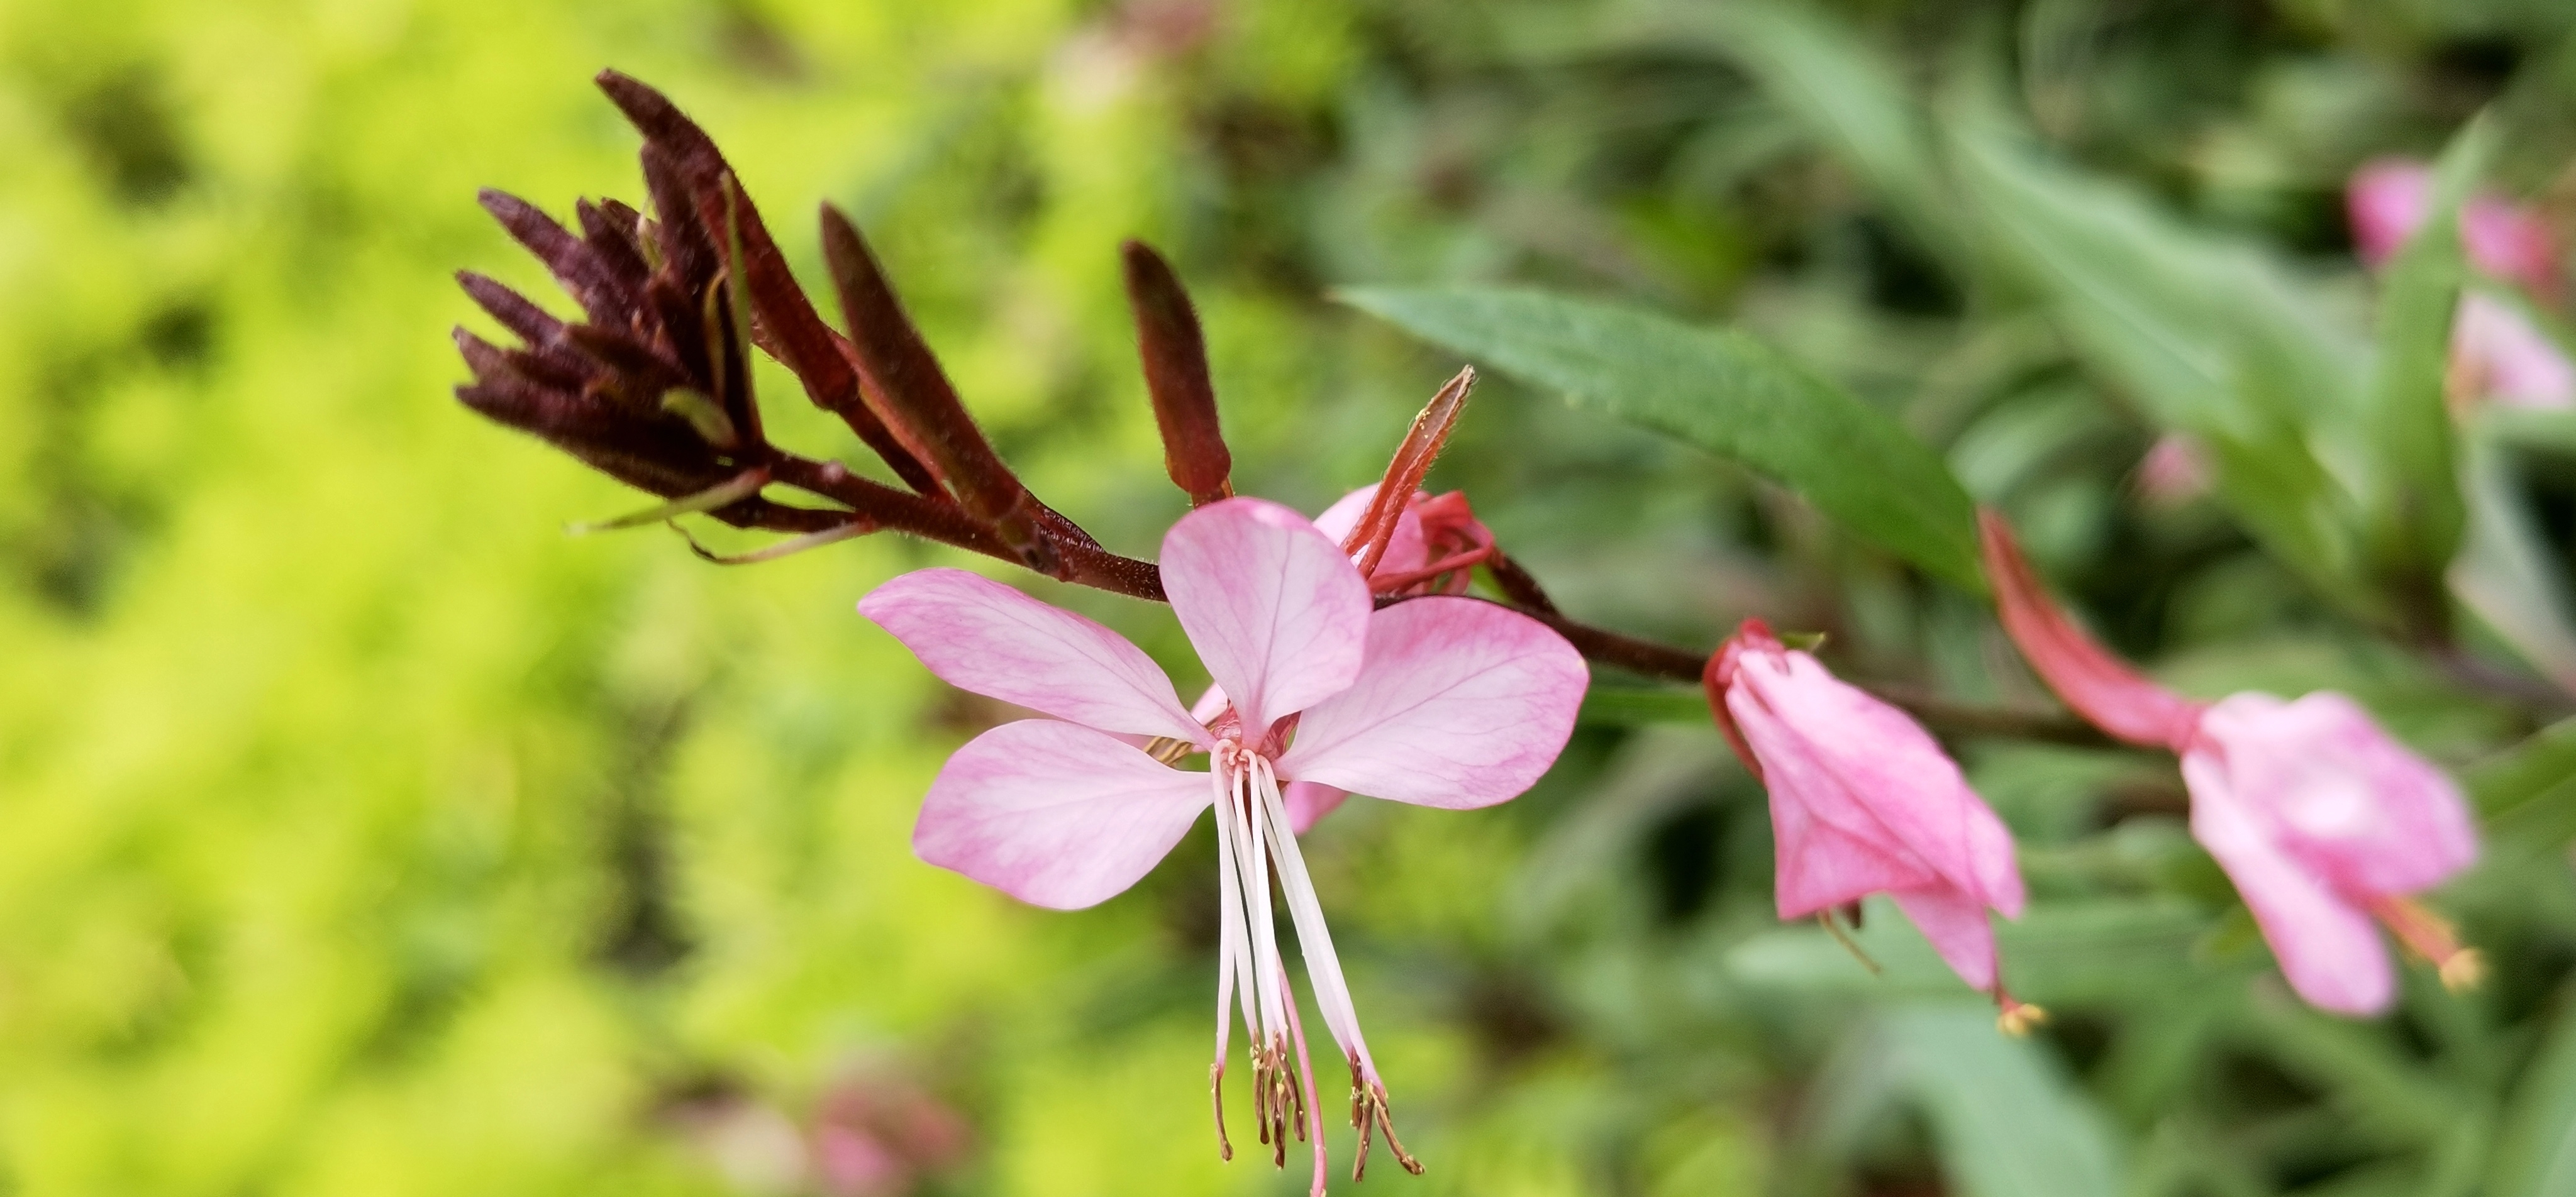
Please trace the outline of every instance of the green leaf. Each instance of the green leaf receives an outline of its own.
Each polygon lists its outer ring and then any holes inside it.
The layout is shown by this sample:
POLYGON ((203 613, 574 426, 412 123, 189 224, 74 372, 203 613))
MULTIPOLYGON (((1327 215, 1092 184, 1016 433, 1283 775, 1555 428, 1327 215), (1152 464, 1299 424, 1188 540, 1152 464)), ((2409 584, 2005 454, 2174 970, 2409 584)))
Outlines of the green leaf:
POLYGON ((2446 575, 2451 594, 2536 670, 2563 688, 2576 689, 2576 626, 2570 623, 2571 602, 2557 557, 2527 506, 2513 456, 2503 450, 2502 443, 2535 427, 2551 432, 2549 423, 2534 421, 2507 428, 2505 417, 2551 417, 2567 421, 2557 429, 2576 445, 2576 419, 2560 412, 2484 411, 2463 439, 2459 478, 2467 508, 2466 538, 2446 575))
POLYGON ((1983 1006, 1943 1003, 1901 1008, 1886 1015, 1879 1029, 1903 1079, 1931 1123, 1946 1173, 1969 1197, 2112 1197, 2120 1191, 2118 1153, 2106 1121, 2090 1097, 2068 1081, 2057 1064, 2030 1041, 2006 1037, 1996 1029, 1993 1013, 1983 1006))
POLYGON ((1365 288, 1342 292, 1342 300, 1500 371, 1564 392, 1578 406, 1607 412, 1739 463, 1789 488, 1853 532, 1952 583, 1982 593, 1973 505, 1939 458, 1890 418, 1741 331, 1695 326, 1640 310, 1530 290, 1483 288, 1365 288))
POLYGON ((2576 837, 2576 718, 2547 727, 2514 747, 2471 768, 2463 779, 2473 804, 2493 836, 2551 850, 2576 837))
POLYGON ((2576 1191, 2576 1020, 2561 1019, 2517 1090, 2490 1167, 2486 1192, 2492 1197, 2551 1197, 2576 1191))
POLYGON ((2458 215, 2461 205, 2495 151, 2493 123, 2476 119, 2455 137, 2440 162, 2424 222, 2390 263, 2384 278, 2379 324, 2377 373, 2369 393, 2368 426, 2375 464, 2371 517, 2373 548, 2382 569, 2400 574, 2436 572, 2457 551, 2465 516, 2453 459, 2452 422, 2444 399, 2452 324, 2465 269, 2458 215))
POLYGON ((2381 614, 2377 594, 2360 587, 2360 502, 2337 474, 2363 469, 2367 458, 2356 431, 2364 345, 2319 320, 2322 305, 2274 263, 2247 247, 2182 227, 2127 189, 2041 159, 1992 120, 1963 119, 1952 131, 1953 163, 1990 242, 2036 286, 2083 356, 2108 379, 2121 385, 2153 422, 2199 439, 2214 459, 2219 497, 2268 551, 2306 577, 2321 593, 2361 615, 2381 614))

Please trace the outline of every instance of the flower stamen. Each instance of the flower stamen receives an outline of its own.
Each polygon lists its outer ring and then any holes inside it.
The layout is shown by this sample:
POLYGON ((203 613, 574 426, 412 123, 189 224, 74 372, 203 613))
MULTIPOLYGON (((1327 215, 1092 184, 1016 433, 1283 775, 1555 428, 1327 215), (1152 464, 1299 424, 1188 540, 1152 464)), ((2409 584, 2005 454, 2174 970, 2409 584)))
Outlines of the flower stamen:
POLYGON ((2014 997, 1998 982, 1993 992, 1999 1012, 1997 1020, 1998 1030, 2011 1038, 2024 1038, 2049 1019, 2048 1011, 2038 1005, 2020 1001, 2014 997))
POLYGON ((1426 1168, 1402 1146, 1392 1122, 1391 1107, 1384 1085, 1372 1076, 1359 1057, 1355 1054, 1348 1059, 1352 1070, 1353 1124, 1360 1136, 1352 1176, 1355 1183, 1363 1180, 1374 1133, 1383 1135, 1389 1151, 1409 1174, 1420 1176, 1426 1168))
POLYGON ((2453 924, 2410 898, 2399 896, 2381 896, 2370 901, 2370 910, 2411 954, 2434 965, 2445 988, 2455 994, 2475 988, 2484 979, 2485 967, 2482 953, 2459 944, 2453 924))

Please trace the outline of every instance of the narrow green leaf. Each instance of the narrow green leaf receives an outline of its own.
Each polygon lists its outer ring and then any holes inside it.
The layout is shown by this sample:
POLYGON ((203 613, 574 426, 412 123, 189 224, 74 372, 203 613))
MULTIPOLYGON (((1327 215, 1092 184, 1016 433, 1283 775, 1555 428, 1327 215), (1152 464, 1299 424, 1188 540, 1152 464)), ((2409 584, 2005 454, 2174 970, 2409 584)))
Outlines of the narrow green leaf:
POLYGON ((2375 461, 2371 517, 2374 554, 2384 571, 2434 573, 2457 551, 2465 515, 2454 467, 2451 421, 2444 398, 2452 321, 2465 271, 2458 213, 2495 149, 2493 123, 2476 119, 2454 138, 2439 164, 2425 221, 2390 263, 2384 278, 2379 319, 2377 372, 2371 389, 2368 425, 2375 461))
POLYGON ((2576 690, 2576 626, 2569 617, 2575 610, 2557 557, 2527 506, 2513 455, 2503 450, 2503 443, 2535 426, 2548 430, 2547 424, 2504 427, 2501 417, 2524 416, 2568 418, 2562 430, 2576 444, 2576 413, 2485 411, 2463 438, 2459 481, 2468 510, 2465 539, 2446 573, 2451 594, 2536 670, 2563 688, 2576 690))
POLYGON ((2113 1197, 2121 1191, 2119 1154, 2106 1120, 2092 1101, 2032 1042, 2002 1036, 1989 1009, 1976 1005, 1941 1003, 1902 1008, 1887 1014, 1879 1028, 1905 1079, 1931 1123, 1946 1173, 1968 1197, 2113 1197))
POLYGON ((2490 1167, 2486 1192, 2492 1197, 2554 1197, 2576 1191, 2576 1019, 2562 1018, 2518 1087, 2490 1167))
POLYGON ((2475 765, 2464 774, 2463 781, 2480 817, 2493 821, 2519 817, 2537 806, 2576 807, 2576 718, 2547 727, 2509 749, 2475 765))
POLYGON ((1742 464, 1799 494, 1850 531, 1957 585, 1982 593, 1972 502, 1938 457, 1887 416, 1740 331, 1694 326, 1641 310, 1527 290, 1483 288, 1368 288, 1342 292, 1342 300, 1497 370, 1564 392, 1578 406, 1601 410, 1742 464))
POLYGON ((2035 286, 2086 360, 2126 391, 2155 424, 2192 435, 2211 451, 2220 499, 2269 552, 2306 577, 2322 594, 2361 615, 2380 616, 2385 607, 2376 593, 2354 584, 2361 577, 2360 500, 2337 474, 2364 470, 2368 458, 2357 430, 2364 345, 2321 321, 2322 305, 2276 264, 2249 248, 2183 227, 2124 188, 2040 159, 1992 121, 1970 118, 1952 128, 1952 161, 1991 244, 2035 286))

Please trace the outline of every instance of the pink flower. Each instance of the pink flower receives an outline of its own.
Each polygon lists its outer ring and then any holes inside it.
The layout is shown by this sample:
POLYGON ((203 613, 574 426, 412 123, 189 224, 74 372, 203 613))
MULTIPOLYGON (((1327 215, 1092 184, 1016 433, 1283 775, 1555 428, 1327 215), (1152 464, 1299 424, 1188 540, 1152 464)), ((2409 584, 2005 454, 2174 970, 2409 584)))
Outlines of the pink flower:
POLYGON ((2492 296, 2472 293, 2463 297, 2455 319, 2447 390, 2455 403, 2483 398, 2510 409, 2563 409, 2576 406, 2576 366, 2525 314, 2492 296))
MULTIPOLYGON (((2484 399, 2506 407, 2552 409, 2576 406, 2576 364, 2522 312, 2490 295, 2464 294, 2454 320, 2447 391, 2456 407, 2484 399)), ((2561 294, 2558 247, 2550 230, 2537 216, 2496 196, 2480 194, 2463 206, 2460 225, 2465 255, 2481 273, 2519 286, 2542 302, 2555 303, 2561 294)), ((2370 266, 2382 266, 2421 225, 2431 201, 2432 175, 2423 164, 2391 159, 2374 163, 2355 174, 2347 191, 2348 208, 2359 254, 2370 266)))
MULTIPOLYGON (((1462 594, 1468 588, 1471 568, 1492 553, 1495 539, 1474 516, 1463 493, 1454 491, 1435 497, 1418 490, 1398 518, 1368 582, 1373 595, 1462 594)), ((1348 791, 1314 781, 1293 781, 1284 786, 1283 797, 1293 833, 1305 836, 1320 819, 1338 809, 1348 796, 1348 791)), ((1315 518, 1315 527, 1341 544, 1357 564, 1366 548, 1350 541, 1379 489, 1377 483, 1351 491, 1315 518)), ((1192 707, 1192 715, 1203 723, 1213 721, 1226 706, 1222 688, 1212 685, 1192 707)))
POLYGON ((2159 506, 2176 506, 2207 493, 2212 483, 2212 470, 2206 452, 2196 440, 2184 433, 2165 433, 2153 443, 2136 468, 2134 482, 2138 493, 2150 503, 2159 506))
POLYGON ((914 1190, 916 1180, 952 1166, 966 1155, 970 1137, 966 1122, 952 1108, 917 1087, 892 1077, 860 1073, 844 1077, 822 1095, 813 1113, 809 1149, 818 1186, 832 1197, 891 1197, 914 1190))
POLYGON ((2412 950, 2439 965, 2444 983, 2463 987, 2477 979, 2478 956, 2458 945, 2445 924, 2409 899, 2466 868, 2477 856, 2476 837, 2461 793, 2446 776, 2392 739, 2346 696, 2322 691, 2288 702, 2261 693, 2240 693, 2206 706, 2167 692, 2127 669, 2077 628, 2047 597, 2000 516, 1982 512, 1984 551, 2004 627, 2037 673, 2080 715, 2120 740, 2177 752, 2191 800, 2191 832, 2233 879, 2295 991, 2320 1008, 2353 1015, 2381 1012, 2393 1001, 2394 983, 2388 957, 2370 922, 2375 917, 2412 950))
POLYGON ((1801 918, 1849 905, 1869 894, 1886 892, 1969 986, 1994 993, 2010 1019, 2020 1008, 1999 985, 1997 952, 1987 910, 2018 918, 2025 900, 2010 834, 1931 736, 1906 713, 1832 676, 1809 653, 1787 649, 1760 620, 1746 620, 1712 659, 1703 677, 1720 727, 1745 763, 1769 791, 1776 847, 1776 903, 1782 919, 1801 918))
POLYGON ((954 569, 919 570, 878 587, 859 608, 912 649, 935 674, 959 687, 1054 716, 995 727, 956 751, 933 784, 914 834, 917 854, 1035 904, 1068 910, 1095 904, 1133 885, 1214 805, 1220 850, 1221 928, 1217 1055, 1211 1082, 1220 1082, 1238 980, 1242 1018, 1252 1037, 1256 1123, 1281 1160, 1287 1133, 1313 1133, 1321 1191, 1321 1116, 1310 1075, 1300 1087, 1285 1068, 1292 1041, 1303 1061, 1303 1037, 1272 928, 1272 877, 1285 896, 1319 1009, 1350 1070, 1363 1167, 1373 1129, 1385 1132, 1400 1162, 1417 1169, 1394 1139, 1385 1090, 1367 1049, 1285 806, 1282 787, 1307 781, 1418 805, 1464 809, 1506 801, 1538 780, 1565 745, 1588 675, 1579 654, 1545 626, 1496 604, 1433 595, 1374 610, 1369 585, 1335 541, 1291 509, 1240 497, 1201 507, 1174 525, 1162 544, 1162 579, 1174 613, 1229 704, 1209 723, 1193 718, 1152 660, 1114 632, 978 576, 954 569), (1209 772, 1178 770, 1122 737, 1145 737, 1209 755, 1209 772))
MULTIPOLYGON (((2483 273, 2518 285, 2554 301, 2559 289, 2557 246, 2548 226, 2537 217, 2499 197, 2483 193, 2471 198, 2460 211, 2463 249, 2472 264, 2483 273)), ((2357 248, 2366 265, 2381 267, 2421 225, 2431 202, 2432 172, 2424 164, 2400 159, 2381 159, 2356 172, 2347 188, 2347 206, 2357 248)))

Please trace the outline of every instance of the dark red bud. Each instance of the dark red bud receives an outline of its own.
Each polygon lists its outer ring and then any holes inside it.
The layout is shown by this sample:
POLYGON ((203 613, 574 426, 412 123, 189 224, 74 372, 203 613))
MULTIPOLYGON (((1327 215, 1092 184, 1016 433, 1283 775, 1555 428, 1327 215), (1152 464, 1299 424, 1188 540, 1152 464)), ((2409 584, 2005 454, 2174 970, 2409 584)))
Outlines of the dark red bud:
POLYGON ((837 210, 826 204, 821 212, 822 244, 848 323, 851 348, 873 392, 886 404, 885 423, 900 430, 905 443, 920 446, 967 512, 996 531, 1022 561, 1038 572, 1057 575, 1061 563, 1052 541, 1039 529, 1036 505, 1017 478, 992 450, 903 308, 856 228, 837 210))
POLYGON ((1166 261, 1141 241, 1129 240, 1122 247, 1125 283, 1136 324, 1144 373, 1165 450, 1167 472, 1197 507, 1232 497, 1230 453, 1222 436, 1201 326, 1184 288, 1166 261))

